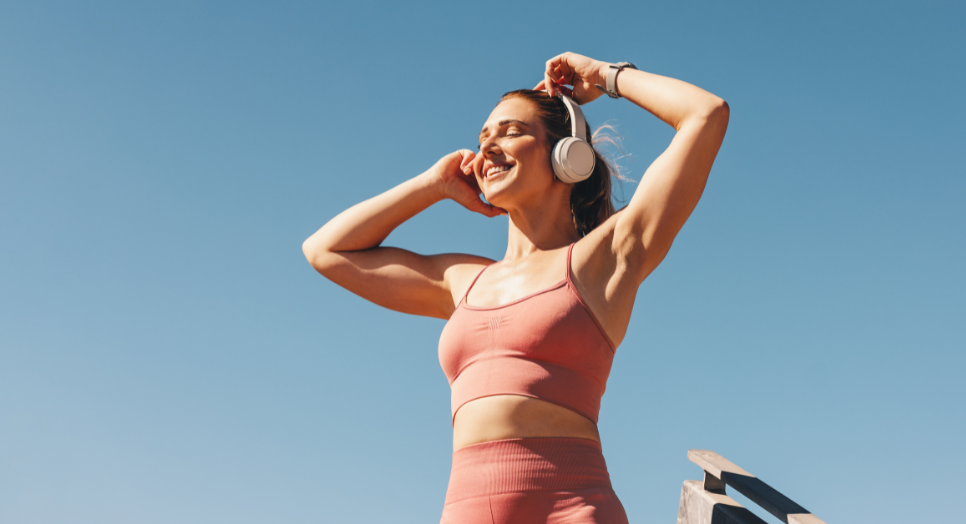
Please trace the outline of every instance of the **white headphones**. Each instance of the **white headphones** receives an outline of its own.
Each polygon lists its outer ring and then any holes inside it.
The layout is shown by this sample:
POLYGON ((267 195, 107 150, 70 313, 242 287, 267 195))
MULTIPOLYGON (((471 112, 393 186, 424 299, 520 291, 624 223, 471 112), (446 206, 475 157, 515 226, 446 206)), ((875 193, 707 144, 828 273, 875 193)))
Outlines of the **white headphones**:
POLYGON ((564 138, 557 142, 552 149, 551 160, 553 170, 558 179, 566 183, 573 184, 586 180, 593 172, 595 165, 595 155, 592 147, 587 141, 585 120, 579 105, 566 95, 558 94, 571 115, 572 136, 564 138))

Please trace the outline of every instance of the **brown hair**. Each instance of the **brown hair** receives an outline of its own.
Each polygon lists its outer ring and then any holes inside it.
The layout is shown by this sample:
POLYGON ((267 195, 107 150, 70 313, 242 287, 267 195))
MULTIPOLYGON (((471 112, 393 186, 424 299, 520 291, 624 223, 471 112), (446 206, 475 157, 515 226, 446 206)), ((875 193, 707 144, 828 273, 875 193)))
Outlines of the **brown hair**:
MULTIPOLYGON (((575 225, 579 234, 583 236, 598 226, 615 213, 611 197, 611 164, 593 147, 596 160, 594 170, 588 179, 573 185, 571 196, 571 208, 575 225)), ((524 89, 508 92, 501 98, 501 102, 513 98, 522 98, 531 102, 537 109, 537 114, 547 130, 546 138, 551 147, 563 138, 571 136, 571 122, 570 113, 560 98, 550 96, 544 91, 524 89)), ((588 123, 585 136, 592 137, 588 123)))

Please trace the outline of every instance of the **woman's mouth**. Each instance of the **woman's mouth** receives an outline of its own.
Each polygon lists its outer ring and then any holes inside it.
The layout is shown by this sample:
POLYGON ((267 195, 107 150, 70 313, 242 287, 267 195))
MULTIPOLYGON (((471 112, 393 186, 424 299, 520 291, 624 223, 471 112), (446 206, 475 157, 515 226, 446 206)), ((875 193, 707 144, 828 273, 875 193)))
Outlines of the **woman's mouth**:
POLYGON ((507 164, 497 165, 492 166, 486 170, 484 177, 485 180, 500 176, 514 167, 513 165, 507 164))

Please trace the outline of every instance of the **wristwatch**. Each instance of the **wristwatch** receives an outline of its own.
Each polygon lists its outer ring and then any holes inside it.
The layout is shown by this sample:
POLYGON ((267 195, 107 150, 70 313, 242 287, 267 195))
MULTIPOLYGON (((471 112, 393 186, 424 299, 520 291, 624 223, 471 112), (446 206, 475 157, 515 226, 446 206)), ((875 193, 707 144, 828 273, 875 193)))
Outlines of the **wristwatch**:
POLYGON ((621 62, 619 63, 610 65, 606 77, 606 87, 595 84, 596 87, 602 92, 612 98, 621 98, 617 91, 616 82, 617 74, 625 68, 636 69, 638 68, 629 62, 621 62))

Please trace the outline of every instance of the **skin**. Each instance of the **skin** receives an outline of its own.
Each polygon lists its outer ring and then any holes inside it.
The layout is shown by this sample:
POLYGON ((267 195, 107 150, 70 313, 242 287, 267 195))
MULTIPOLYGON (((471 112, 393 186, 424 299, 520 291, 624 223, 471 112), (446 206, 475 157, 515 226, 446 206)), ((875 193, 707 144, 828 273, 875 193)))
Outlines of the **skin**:
MULTIPOLYGON (((310 263, 325 277, 354 293, 381 306, 406 313, 448 319, 480 270, 490 266, 469 293, 467 303, 482 307, 502 305, 560 282, 567 247, 575 241, 571 272, 576 287, 610 339, 619 346, 626 333, 639 286, 666 256, 674 239, 699 201, 728 125, 729 107, 722 99, 687 82, 627 68, 617 76, 617 90, 623 97, 675 128, 676 133, 668 148, 650 165, 629 204, 581 239, 574 226, 569 203, 572 186, 554 179, 545 131, 530 102, 516 98, 498 104, 481 130, 479 154, 463 149, 445 156, 425 172, 336 216, 303 243, 303 250, 310 263), (470 210, 491 217, 509 213, 508 247, 501 261, 465 254, 422 255, 380 244, 399 225, 444 198, 454 200, 470 210), (508 165, 509 171, 492 172, 508 165)), ((512 395, 498 395, 470 401, 459 409, 454 420, 454 450, 478 442, 519 437, 575 437, 601 441, 595 423, 564 407, 536 399, 512 395)), ((608 64, 569 52, 548 60, 542 82, 535 87, 552 95, 562 91, 584 105, 602 95, 593 84, 605 85, 608 64)))

